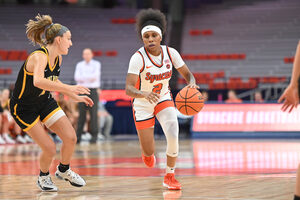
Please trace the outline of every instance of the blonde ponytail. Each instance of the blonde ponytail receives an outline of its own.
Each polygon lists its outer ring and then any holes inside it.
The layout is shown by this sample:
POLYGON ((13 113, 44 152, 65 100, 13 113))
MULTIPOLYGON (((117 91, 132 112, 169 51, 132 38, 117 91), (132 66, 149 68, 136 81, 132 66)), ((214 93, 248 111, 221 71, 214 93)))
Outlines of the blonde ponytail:
POLYGON ((52 44, 54 40, 55 37, 61 28, 63 26, 59 24, 54 24, 53 25, 51 16, 47 15, 42 15, 38 14, 35 18, 37 20, 29 20, 27 24, 26 25, 26 31, 27 37, 34 45, 38 44, 41 46, 43 46, 47 44, 52 44))

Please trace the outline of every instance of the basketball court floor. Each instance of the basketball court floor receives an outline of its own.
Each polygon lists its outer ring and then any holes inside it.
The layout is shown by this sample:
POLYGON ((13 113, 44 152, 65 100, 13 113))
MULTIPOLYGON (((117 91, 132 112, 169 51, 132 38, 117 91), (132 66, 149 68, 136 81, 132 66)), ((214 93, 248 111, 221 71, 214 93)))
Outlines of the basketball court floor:
MULTIPOLYGON (((38 146, 34 144, 24 145, 6 145, 0 146, 0 199, 60 199, 85 200, 108 199, 112 200, 127 199, 155 200, 166 199, 229 200, 287 200, 292 199, 295 185, 295 174, 300 158, 300 141, 290 140, 180 140, 180 155, 177 163, 176 176, 184 188, 180 191, 170 191, 161 187, 166 164, 165 155, 166 142, 162 140, 156 141, 156 152, 157 162, 155 168, 150 169, 145 167, 141 159, 138 140, 119 140, 117 141, 107 141, 92 145, 78 145, 71 165, 72 169, 84 177, 87 182, 87 186, 80 188, 73 187, 67 182, 59 180, 52 176, 53 180, 59 188, 58 192, 53 193, 40 191, 36 185, 37 175, 39 171, 38 160, 40 151, 38 146)), ((59 154, 55 160, 49 173, 54 174, 59 154)))

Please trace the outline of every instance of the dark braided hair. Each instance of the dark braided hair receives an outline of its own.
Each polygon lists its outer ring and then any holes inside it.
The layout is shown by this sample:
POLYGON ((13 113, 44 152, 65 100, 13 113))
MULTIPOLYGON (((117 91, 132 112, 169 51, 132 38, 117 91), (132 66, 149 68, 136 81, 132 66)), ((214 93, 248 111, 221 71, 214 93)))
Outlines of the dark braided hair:
POLYGON ((139 12, 136 16, 136 29, 138 36, 142 39, 141 31, 144 27, 148 25, 152 25, 156 26, 160 28, 162 32, 162 36, 166 32, 167 22, 165 15, 160 11, 156 9, 148 8, 150 9, 144 9, 139 12))

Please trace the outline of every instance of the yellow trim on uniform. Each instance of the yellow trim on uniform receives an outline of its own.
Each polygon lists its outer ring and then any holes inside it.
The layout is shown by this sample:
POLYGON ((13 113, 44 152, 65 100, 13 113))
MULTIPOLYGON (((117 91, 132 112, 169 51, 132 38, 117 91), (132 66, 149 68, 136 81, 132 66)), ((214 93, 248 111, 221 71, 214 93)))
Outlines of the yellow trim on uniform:
POLYGON ((44 52, 40 50, 38 50, 33 52, 28 56, 28 57, 25 62, 24 66, 24 70, 28 75, 32 75, 35 73, 31 72, 28 72, 26 69, 27 64, 28 60, 28 58, 34 54, 35 53, 39 52, 43 53, 47 56, 48 55, 44 52))
POLYGON ((25 68, 26 64, 24 67, 23 81, 22 86, 22 88, 18 98, 20 99, 22 96, 24 92, 26 84, 26 72, 25 68))
POLYGON ((16 112, 17 106, 18 105, 17 103, 14 107, 14 114, 19 121, 24 125, 27 126, 24 130, 23 128, 23 131, 27 131, 31 128, 39 121, 40 117, 40 116, 37 117, 33 123, 29 124, 25 122, 18 116, 16 112))
POLYGON ((49 119, 51 117, 58 111, 61 110, 61 107, 59 107, 54 110, 49 114, 42 120, 43 123, 49 119))
POLYGON ((28 131, 30 129, 39 121, 40 117, 39 115, 34 122, 27 127, 28 128, 23 129, 23 131, 28 131))
POLYGON ((17 106, 18 105, 17 103, 14 107, 14 114, 19 121, 26 126, 30 126, 30 124, 28 124, 21 119, 17 114, 16 112, 17 106))
POLYGON ((50 61, 49 54, 48 50, 44 47, 41 47, 48 53, 46 53, 48 61, 49 68, 51 72, 54 70, 56 65, 58 61, 57 57, 55 58, 55 62, 53 66, 50 65, 50 61))
POLYGON ((31 72, 28 72, 26 69, 27 64, 28 60, 29 57, 35 53, 40 52, 44 53, 47 57, 47 54, 44 52, 40 50, 37 51, 35 51, 30 54, 27 58, 25 62, 23 70, 24 72, 23 81, 22 88, 20 94, 18 98, 20 99, 22 96, 24 92, 26 84, 26 75, 34 76, 32 75, 35 73, 31 72))

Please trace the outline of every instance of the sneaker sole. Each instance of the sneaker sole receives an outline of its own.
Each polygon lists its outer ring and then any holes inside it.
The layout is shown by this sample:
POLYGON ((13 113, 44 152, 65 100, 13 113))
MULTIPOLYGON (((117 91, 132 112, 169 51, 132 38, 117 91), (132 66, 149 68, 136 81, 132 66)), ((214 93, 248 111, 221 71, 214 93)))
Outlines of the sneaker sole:
POLYGON ((44 188, 40 185, 39 181, 37 181, 37 185, 42 191, 47 192, 57 192, 58 190, 57 189, 49 188, 44 188))
POLYGON ((73 186, 78 187, 82 187, 85 185, 80 185, 70 181, 69 179, 61 177, 59 174, 55 173, 55 175, 58 179, 67 181, 73 186))
POLYGON ((170 187, 168 184, 164 183, 163 182, 163 186, 169 189, 170 190, 181 190, 182 187, 170 187))

